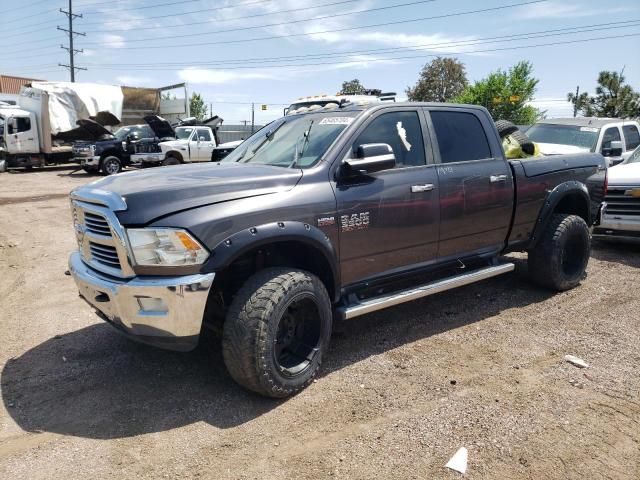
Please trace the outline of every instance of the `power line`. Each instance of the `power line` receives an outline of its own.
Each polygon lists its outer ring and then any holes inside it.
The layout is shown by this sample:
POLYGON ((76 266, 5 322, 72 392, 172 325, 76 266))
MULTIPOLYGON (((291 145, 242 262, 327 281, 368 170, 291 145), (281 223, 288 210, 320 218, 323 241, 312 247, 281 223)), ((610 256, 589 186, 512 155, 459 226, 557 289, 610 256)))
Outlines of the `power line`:
POLYGON ((76 53, 83 53, 82 49, 78 50, 74 48, 74 35, 85 36, 85 33, 79 32, 74 32, 73 27, 73 22, 75 18, 82 18, 82 14, 74 14, 73 11, 72 0, 69 0, 68 5, 68 12, 60 8, 60 12, 66 15, 68 19, 68 29, 65 29, 58 26, 57 29, 67 33, 69 37, 69 47, 65 47, 61 44, 61 48, 69 52, 69 65, 59 63, 58 65, 67 68, 70 73, 70 81, 75 83, 75 74, 76 70, 88 70, 83 67, 76 67, 74 64, 74 57, 76 53))
POLYGON ((170 62, 136 63, 91 64, 98 66, 115 66, 124 67, 149 66, 154 68, 164 66, 207 65, 258 63, 269 63, 279 61, 290 61, 314 59, 348 57, 358 54, 387 53, 402 50, 431 49, 443 46, 447 47, 458 46, 467 46, 484 43, 496 43, 508 40, 520 40, 582 33, 609 29, 614 26, 620 28, 628 28, 640 25, 640 19, 604 23, 558 29, 554 29, 491 37, 487 37, 453 42, 444 42, 425 44, 417 44, 400 47, 394 47, 336 52, 331 52, 290 56, 268 57, 256 57, 225 60, 219 60, 212 62, 170 62))
MULTIPOLYGON (((479 13, 483 13, 533 4, 541 3, 548 0, 529 0, 529 1, 504 5, 496 7, 458 12, 434 16, 417 18, 351 27, 320 31, 269 36, 244 39, 229 40, 212 42, 202 42, 186 44, 160 45, 153 45, 142 47, 135 47, 126 46, 127 50, 140 49, 158 49, 179 48, 195 46, 203 46, 225 44, 242 43, 274 39, 308 36, 329 33, 333 33, 402 24, 413 23, 422 21, 454 17, 479 13)), ((272 24, 267 26, 288 25, 295 22, 286 22, 278 24, 272 24)), ((221 33, 236 30, 230 30, 211 32, 212 33, 221 33)), ((103 44, 102 48, 118 48, 114 47, 105 47, 103 44)), ((339 13, 334 16, 339 16, 339 13)), ((157 37, 152 40, 157 40, 157 37)), ((237 30, 243 30, 243 28, 237 30)))

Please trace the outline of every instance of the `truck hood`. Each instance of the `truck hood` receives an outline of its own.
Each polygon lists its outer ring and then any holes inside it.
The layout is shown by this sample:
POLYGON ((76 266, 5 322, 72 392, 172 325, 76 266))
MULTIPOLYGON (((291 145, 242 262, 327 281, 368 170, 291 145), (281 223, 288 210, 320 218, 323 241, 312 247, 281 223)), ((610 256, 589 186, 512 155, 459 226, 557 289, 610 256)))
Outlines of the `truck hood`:
POLYGON ((628 164, 622 164, 612 167, 608 171, 608 182, 610 186, 619 185, 631 185, 635 186, 640 185, 640 163, 630 163, 628 164))
POLYGON ((206 163, 204 164, 182 165, 130 172, 110 176, 79 188, 74 193, 83 198, 83 190, 89 194, 93 191, 102 196, 105 191, 115 193, 126 202, 127 210, 117 212, 122 225, 145 225, 153 220, 173 213, 207 205, 287 191, 294 187, 303 175, 301 170, 271 166, 230 163, 206 163))
POLYGON ((149 126, 153 131, 157 138, 164 138, 175 137, 175 132, 173 128, 168 121, 161 117, 156 115, 144 116, 144 120, 149 126))
POLYGON ((540 152, 544 155, 557 155, 568 154, 583 153, 591 151, 587 148, 583 148, 570 145, 555 144, 549 143, 540 143, 536 142, 539 148, 540 152))
POLYGON ((158 144, 162 151, 166 153, 167 151, 175 149, 180 150, 186 150, 188 145, 188 140, 171 140, 169 141, 165 141, 158 144))
POLYGON ((65 141, 86 141, 90 142, 115 138, 111 132, 98 122, 90 119, 81 119, 77 121, 77 127, 72 130, 58 134, 55 138, 65 141))

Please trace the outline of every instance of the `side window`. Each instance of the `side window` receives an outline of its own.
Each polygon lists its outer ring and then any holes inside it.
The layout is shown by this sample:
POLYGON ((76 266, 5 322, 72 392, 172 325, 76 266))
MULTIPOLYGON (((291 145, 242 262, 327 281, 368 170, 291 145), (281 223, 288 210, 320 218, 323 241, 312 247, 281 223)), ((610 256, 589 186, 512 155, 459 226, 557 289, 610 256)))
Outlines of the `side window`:
POLYGON ((623 132, 625 138, 626 150, 632 150, 636 148, 640 143, 640 134, 637 127, 634 125, 626 125, 622 126, 623 132))
POLYGON ((210 131, 206 129, 198 129, 197 134, 197 136, 196 141, 198 138, 202 141, 211 141, 211 138, 210 131))
POLYGON ((17 130, 13 128, 13 126, 10 122, 8 125, 8 134, 15 134, 27 131, 31 129, 31 125, 30 118, 26 117, 15 117, 17 125, 17 130))
POLYGON ((353 146, 354 152, 360 144, 385 143, 391 146, 395 155, 397 167, 421 166, 426 164, 422 131, 418 114, 414 111, 401 111, 384 113, 373 120, 358 137, 353 146))
POLYGON ((447 163, 477 160, 492 158, 490 147, 483 127, 479 119, 473 114, 464 112, 444 111, 429 111, 437 139, 442 163, 447 163))
POLYGON ((602 149, 606 149, 611 148, 611 141, 621 141, 620 130, 616 127, 611 127, 606 129, 603 136, 602 149))

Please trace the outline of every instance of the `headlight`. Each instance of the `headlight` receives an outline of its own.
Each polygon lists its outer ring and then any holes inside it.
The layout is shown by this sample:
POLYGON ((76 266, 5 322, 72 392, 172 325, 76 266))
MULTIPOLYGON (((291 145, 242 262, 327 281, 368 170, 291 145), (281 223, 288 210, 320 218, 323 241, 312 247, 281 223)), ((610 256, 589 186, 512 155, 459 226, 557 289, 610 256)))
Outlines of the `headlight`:
POLYGON ((89 147, 92 154, 92 155, 95 154, 96 149, 96 145, 92 145, 94 144, 90 145, 90 147, 89 147))
POLYGON ((133 256, 137 265, 144 266, 174 266, 197 265, 202 264, 209 256, 208 251, 186 231, 181 229, 162 228, 154 229, 126 229, 133 256))

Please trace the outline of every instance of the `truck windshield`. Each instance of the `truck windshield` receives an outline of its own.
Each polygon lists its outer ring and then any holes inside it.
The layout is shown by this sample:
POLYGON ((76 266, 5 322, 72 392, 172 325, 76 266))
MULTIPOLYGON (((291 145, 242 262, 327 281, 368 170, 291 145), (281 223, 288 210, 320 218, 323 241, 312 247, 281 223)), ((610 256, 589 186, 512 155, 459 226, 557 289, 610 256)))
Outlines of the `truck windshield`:
POLYGON ((117 130, 114 134, 117 140, 124 141, 126 140, 127 135, 128 135, 132 132, 133 128, 131 127, 121 127, 121 128, 117 130))
POLYGON ((222 161, 271 165, 289 168, 309 168, 316 164, 333 143, 341 132, 351 123, 358 112, 336 112, 332 113, 286 117, 262 129, 247 140, 222 161))
POLYGON ((538 143, 542 143, 568 145, 582 148, 590 150, 594 150, 597 142, 600 128, 582 126, 539 123, 530 127, 526 133, 531 140, 538 143))
POLYGON ((194 129, 193 127, 178 127, 180 128, 176 128, 176 138, 179 140, 187 140, 190 136, 194 129))

